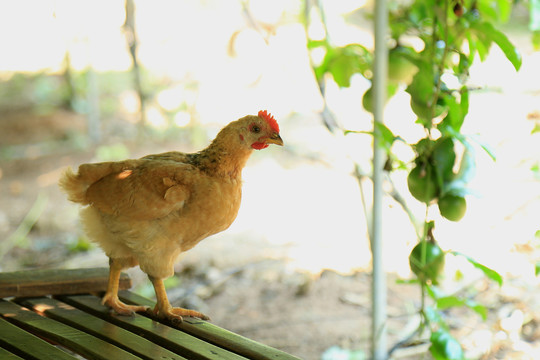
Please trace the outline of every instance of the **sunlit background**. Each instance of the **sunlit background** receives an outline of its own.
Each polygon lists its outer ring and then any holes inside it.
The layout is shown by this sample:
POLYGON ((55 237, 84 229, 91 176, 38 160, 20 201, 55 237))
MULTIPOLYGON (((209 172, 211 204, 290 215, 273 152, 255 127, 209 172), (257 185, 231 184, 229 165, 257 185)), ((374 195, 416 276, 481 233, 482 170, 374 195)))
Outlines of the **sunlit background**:
MULTIPOLYGON (((325 269, 348 275, 369 270, 371 258, 360 186, 353 174, 355 161, 369 171, 372 152, 369 134, 336 135, 328 131, 320 118, 323 102, 310 66, 303 23, 304 5, 302 1, 135 1, 135 28, 142 89, 146 100, 141 130, 140 98, 133 80, 133 65, 128 46, 131 34, 126 28, 125 0, 77 1, 0 1, 0 130, 0 237, 0 271, 39 266, 107 266, 107 259, 96 247, 64 253, 57 249, 83 247, 76 206, 67 202, 55 184, 62 169, 82 162, 114 160, 170 150, 191 151, 204 147, 225 123, 266 108, 277 118, 286 147, 255 152, 244 172, 244 192, 241 210, 232 228, 205 241, 184 257, 191 265, 208 258, 219 269, 271 258, 283 264, 285 274, 303 273, 314 279, 325 269), (36 227, 29 234, 21 224, 34 215, 36 227), (27 255, 51 250, 62 255, 27 255), (63 101, 70 98, 69 111, 63 101)), ((486 61, 471 68, 471 83, 483 89, 472 94, 464 130, 492 148, 497 157, 496 163, 478 146, 477 171, 465 218, 457 224, 445 220, 437 213, 430 214, 437 224, 435 235, 443 249, 464 252, 512 280, 498 290, 511 298, 526 292, 528 298, 540 299, 536 269, 540 223, 539 134, 530 134, 540 120, 540 53, 533 51, 524 15, 518 12, 504 30, 522 52, 523 68, 517 73, 496 47, 486 61)), ((384 197, 384 263, 392 277, 411 278, 407 256, 418 240, 404 210, 391 197, 384 197)), ((359 43, 372 48, 371 21, 356 15, 357 23, 343 15, 368 11, 371 5, 362 1, 325 2, 328 31, 335 44, 359 43)), ((360 76, 353 78, 351 88, 342 89, 330 82, 327 88, 328 105, 345 129, 370 131, 373 117, 362 108, 361 97, 371 83, 360 76)), ((385 119, 389 128, 412 144, 425 135, 409 106, 409 95, 401 90, 387 105, 385 119)), ((413 211, 421 217, 425 208, 408 194, 404 170, 391 175, 413 211)), ((453 286, 454 272, 468 266, 449 256, 446 268, 448 287, 453 286)), ((540 345, 515 341, 528 354, 540 354, 540 345)), ((308 31, 312 39, 322 35, 322 26, 314 19, 308 31)), ((412 160, 414 155, 408 146, 396 144, 401 158, 412 160)), ((522 308, 521 315, 540 321, 539 311, 522 308)), ((368 207, 371 200, 369 180, 362 183, 368 207)), ((482 276, 471 268, 465 275, 474 280, 482 276)))

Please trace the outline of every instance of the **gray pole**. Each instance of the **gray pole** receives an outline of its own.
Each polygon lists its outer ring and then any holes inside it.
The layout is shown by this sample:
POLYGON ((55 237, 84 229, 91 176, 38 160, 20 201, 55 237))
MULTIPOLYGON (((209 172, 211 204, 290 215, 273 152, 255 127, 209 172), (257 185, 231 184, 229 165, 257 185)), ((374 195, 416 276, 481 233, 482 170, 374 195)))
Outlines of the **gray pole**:
POLYGON ((379 145, 378 131, 376 126, 377 122, 383 123, 383 114, 386 97, 386 87, 388 60, 387 36, 388 22, 388 13, 386 0, 375 0, 375 39, 373 89, 374 93, 374 132, 373 181, 373 205, 371 246, 373 267, 372 282, 372 304, 373 308, 372 323, 372 360, 384 360, 387 356, 387 331, 386 326, 387 314, 386 310, 387 300, 386 277, 382 257, 382 188, 384 159, 385 155, 379 145))

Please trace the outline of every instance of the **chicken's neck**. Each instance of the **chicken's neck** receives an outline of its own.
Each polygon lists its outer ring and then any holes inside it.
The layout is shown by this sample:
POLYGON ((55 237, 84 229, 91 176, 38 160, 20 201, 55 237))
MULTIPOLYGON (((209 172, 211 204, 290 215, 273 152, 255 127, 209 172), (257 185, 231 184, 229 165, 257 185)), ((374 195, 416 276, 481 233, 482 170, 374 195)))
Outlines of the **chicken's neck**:
POLYGON ((188 162, 212 176, 223 176, 235 178, 240 178, 242 170, 252 152, 252 150, 229 144, 214 141, 205 149, 199 152, 188 155, 188 162))

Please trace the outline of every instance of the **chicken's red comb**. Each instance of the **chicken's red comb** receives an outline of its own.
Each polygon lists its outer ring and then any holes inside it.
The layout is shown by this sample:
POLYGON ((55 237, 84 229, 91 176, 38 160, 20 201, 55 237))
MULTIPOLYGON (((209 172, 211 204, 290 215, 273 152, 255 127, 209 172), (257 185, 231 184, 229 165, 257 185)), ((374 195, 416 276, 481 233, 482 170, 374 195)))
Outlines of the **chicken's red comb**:
POLYGON ((271 114, 266 111, 268 110, 262 110, 258 112, 258 116, 267 121, 267 122, 273 130, 279 133, 279 126, 277 122, 271 114))

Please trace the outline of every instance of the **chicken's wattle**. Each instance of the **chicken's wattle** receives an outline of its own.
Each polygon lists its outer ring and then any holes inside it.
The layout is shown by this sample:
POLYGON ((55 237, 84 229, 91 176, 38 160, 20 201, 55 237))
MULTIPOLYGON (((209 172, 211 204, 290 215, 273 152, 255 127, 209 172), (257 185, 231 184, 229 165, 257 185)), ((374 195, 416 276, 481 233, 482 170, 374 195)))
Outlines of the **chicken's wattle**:
POLYGON ((261 142, 256 142, 251 145, 251 146, 253 149, 260 150, 268 147, 269 145, 265 143, 261 142))

